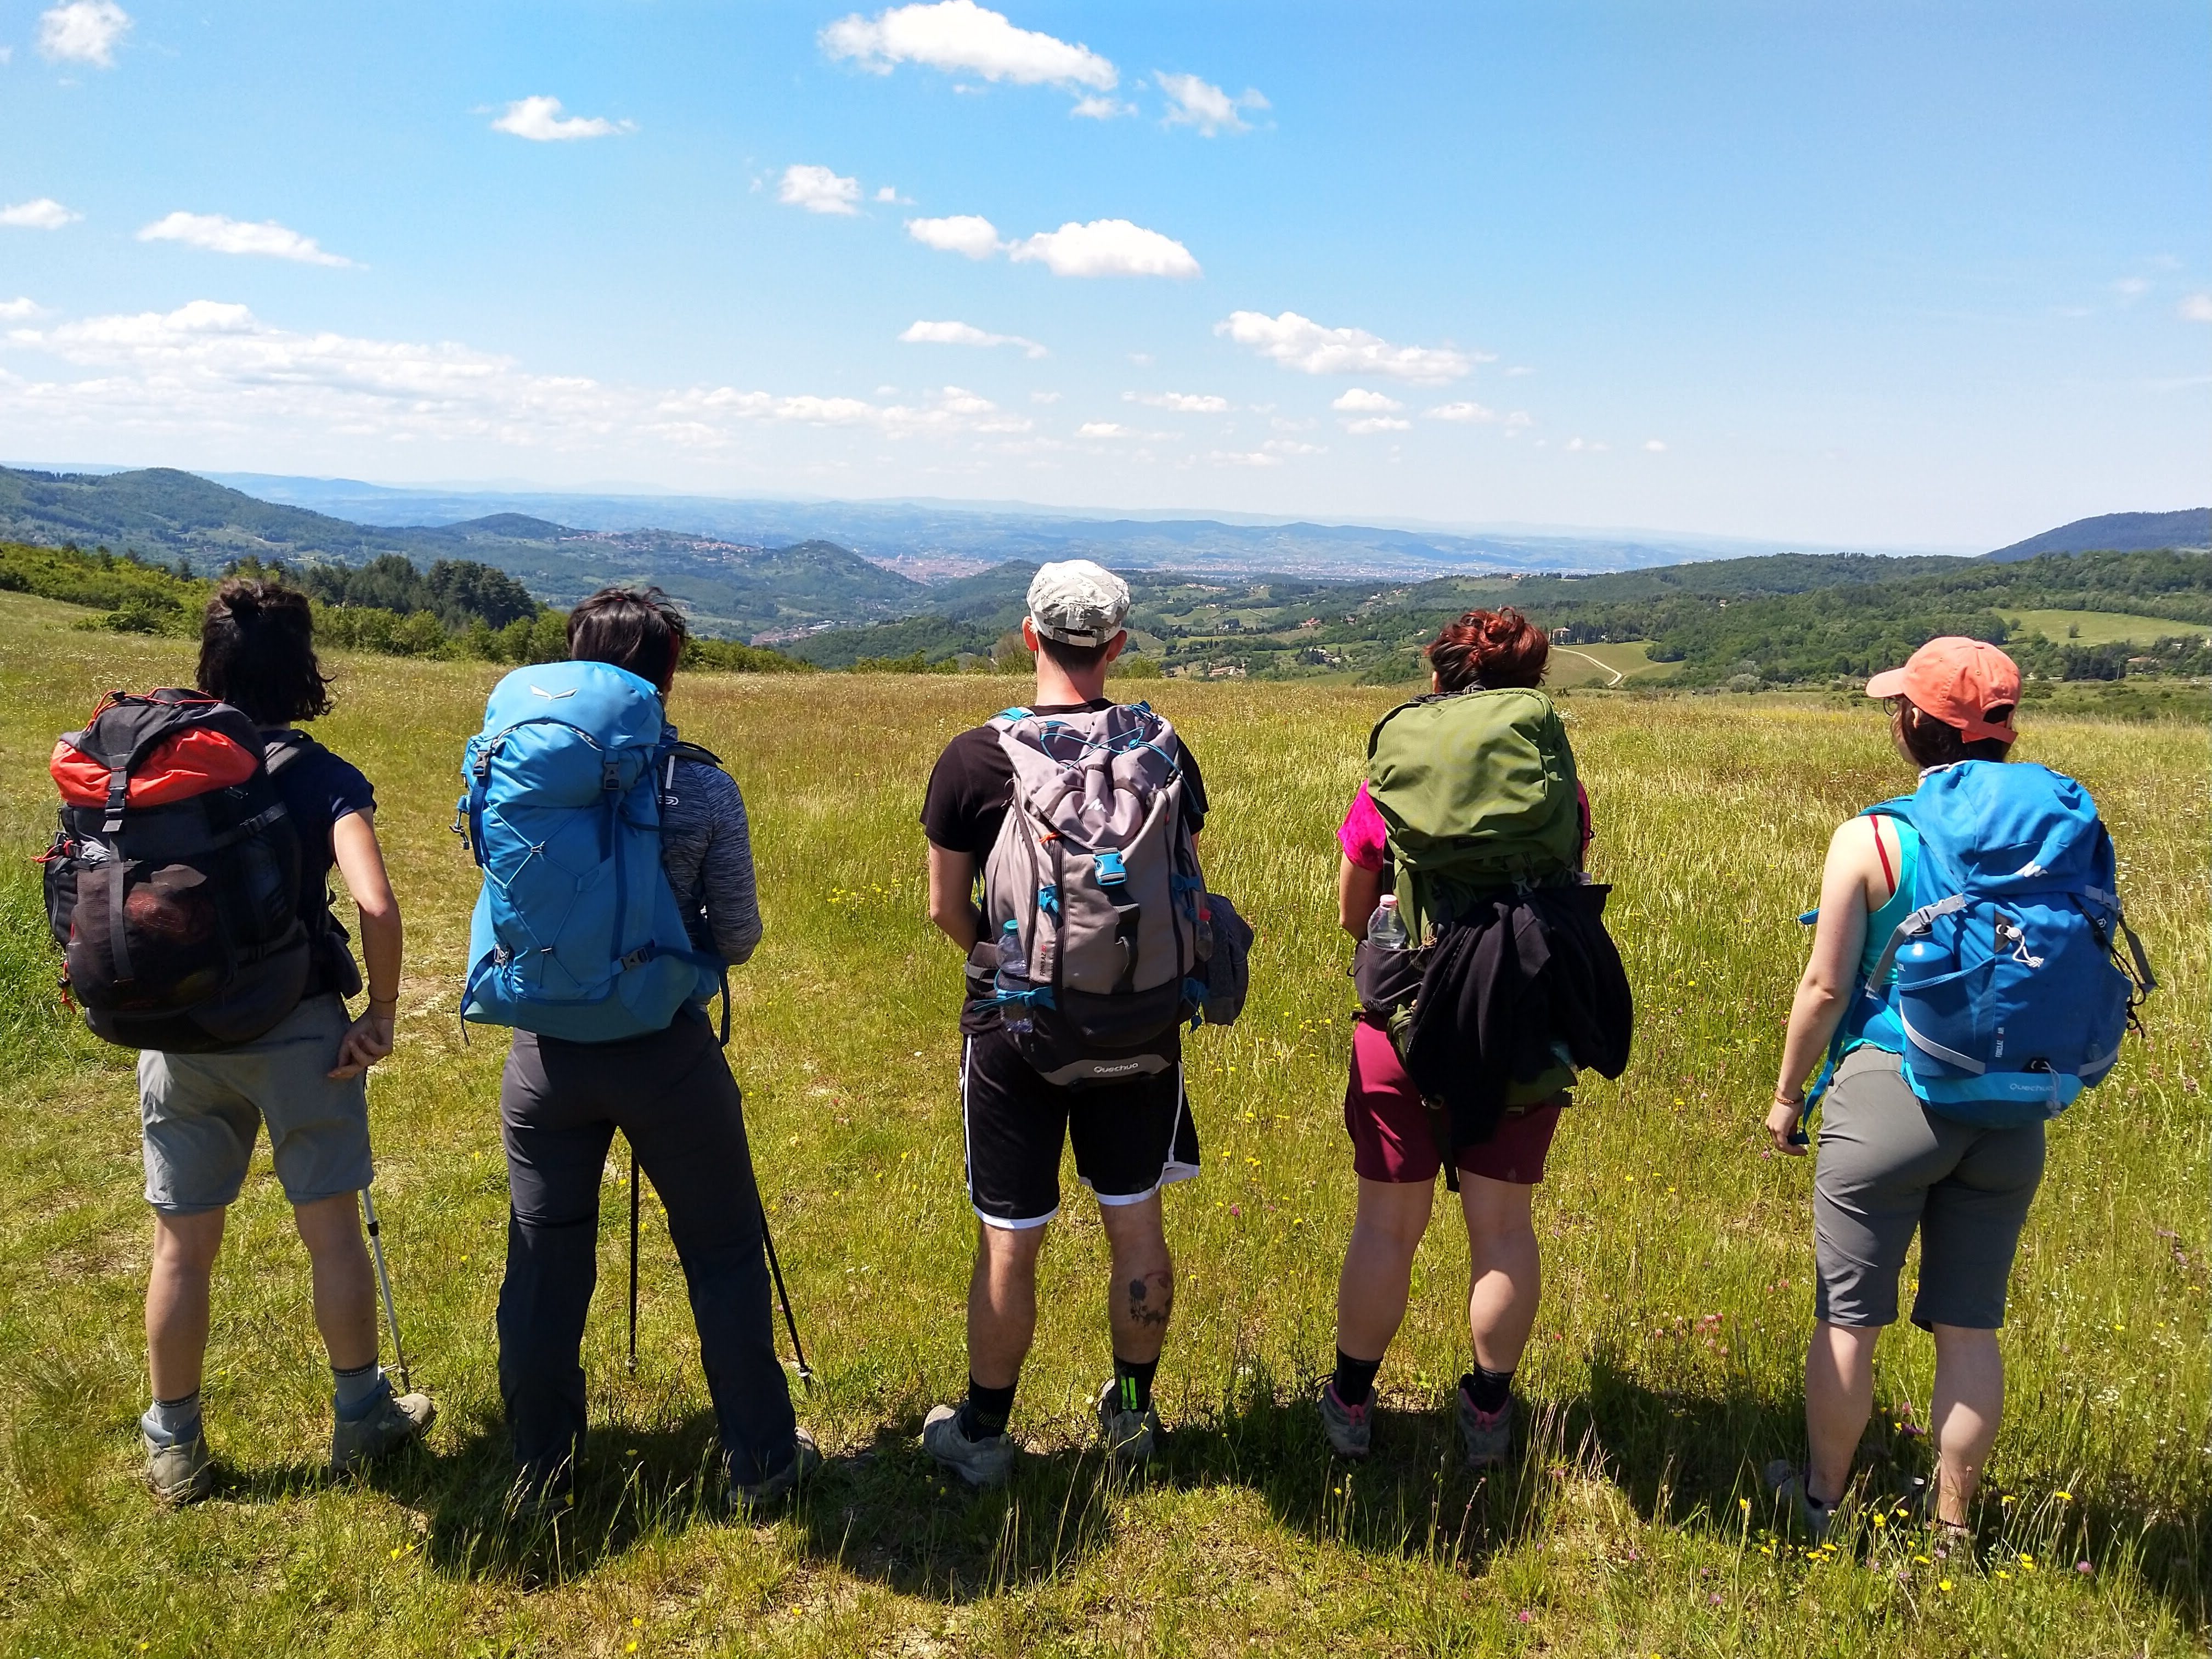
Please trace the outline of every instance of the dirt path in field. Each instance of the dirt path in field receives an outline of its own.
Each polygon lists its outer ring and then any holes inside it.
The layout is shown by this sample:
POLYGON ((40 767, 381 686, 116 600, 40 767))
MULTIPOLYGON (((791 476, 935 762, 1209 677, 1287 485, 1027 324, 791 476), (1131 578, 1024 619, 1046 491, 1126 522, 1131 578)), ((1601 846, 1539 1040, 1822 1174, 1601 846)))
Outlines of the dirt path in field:
POLYGON ((1626 675, 1591 655, 1568 647, 1554 646, 1553 649, 1565 654, 1573 655, 1590 663, 1613 676, 1607 689, 1616 687, 1625 680, 1626 675))

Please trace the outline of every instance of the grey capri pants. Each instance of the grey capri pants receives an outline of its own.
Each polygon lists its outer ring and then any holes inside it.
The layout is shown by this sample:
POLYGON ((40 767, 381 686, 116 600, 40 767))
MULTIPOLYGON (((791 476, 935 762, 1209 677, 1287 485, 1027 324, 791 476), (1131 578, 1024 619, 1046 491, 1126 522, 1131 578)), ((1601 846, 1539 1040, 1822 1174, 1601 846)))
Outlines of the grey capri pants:
POLYGON ((1845 1057, 1822 1104, 1814 1186, 1816 1318, 1838 1326, 1870 1328, 1896 1322, 1899 1279, 1916 1226, 1922 1242, 1919 1284, 1911 1315, 1913 1323, 1995 1330, 2002 1324, 2008 1280, 2020 1237, 2045 1162, 2045 1125, 1986 1129, 1930 1112, 1904 1080, 1899 1055, 1863 1046, 1845 1057))

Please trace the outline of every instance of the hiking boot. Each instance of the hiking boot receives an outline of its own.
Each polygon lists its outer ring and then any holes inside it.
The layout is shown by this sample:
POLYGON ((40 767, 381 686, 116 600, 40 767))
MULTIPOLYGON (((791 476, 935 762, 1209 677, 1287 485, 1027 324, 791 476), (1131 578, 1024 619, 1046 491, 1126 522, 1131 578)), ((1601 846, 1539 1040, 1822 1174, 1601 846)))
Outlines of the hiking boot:
POLYGON ((1324 1431, 1333 1452, 1339 1456, 1353 1460, 1366 1458, 1371 1449, 1373 1398, 1371 1391, 1368 1402, 1354 1406, 1344 1401, 1332 1379, 1325 1383, 1317 1403, 1324 1431))
POLYGON ((1810 1499, 1808 1489, 1808 1474, 1804 1468, 1786 1458, 1771 1461, 1763 1472, 1763 1482, 1774 1501, 1789 1503, 1792 1519, 1799 1530, 1815 1544, 1824 1541, 1834 1516, 1834 1506, 1818 1505, 1810 1499))
POLYGON ((821 1467, 823 1458, 809 1431, 801 1426, 796 1429, 793 1456, 783 1468, 749 1485, 729 1480, 726 1494, 727 1507, 733 1515, 743 1516, 766 1507, 805 1481, 821 1467))
POLYGON ((335 1424, 330 1465, 334 1474, 348 1474, 420 1437, 435 1419, 434 1403, 423 1394, 394 1395, 387 1381, 363 1415, 354 1419, 338 1418, 335 1424))
POLYGON ((1457 1419, 1466 1448, 1468 1468, 1477 1470, 1504 1464, 1511 1456, 1515 1407, 1510 1397, 1494 1413, 1479 1410, 1463 1386, 1458 1393, 1457 1419))
POLYGON ((1104 1449, 1110 1460, 1127 1465, 1140 1466, 1152 1457, 1161 1426, 1156 1412, 1149 1405, 1141 1412, 1115 1407, 1116 1384, 1110 1380, 1102 1389, 1097 1406, 1104 1449))
POLYGON ((203 1431, 189 1440, 162 1443, 142 1431, 142 1442, 146 1455, 145 1478, 156 1500, 165 1504, 179 1506, 199 1501, 209 1495, 215 1482, 211 1455, 203 1431))
POLYGON ((1002 1485, 1009 1479, 1016 1451, 1010 1436, 1005 1432, 972 1441, 961 1431, 958 1408, 942 1405, 933 1407, 926 1418, 921 1437, 922 1449, 941 1466, 955 1474, 972 1487, 981 1488, 1002 1485))

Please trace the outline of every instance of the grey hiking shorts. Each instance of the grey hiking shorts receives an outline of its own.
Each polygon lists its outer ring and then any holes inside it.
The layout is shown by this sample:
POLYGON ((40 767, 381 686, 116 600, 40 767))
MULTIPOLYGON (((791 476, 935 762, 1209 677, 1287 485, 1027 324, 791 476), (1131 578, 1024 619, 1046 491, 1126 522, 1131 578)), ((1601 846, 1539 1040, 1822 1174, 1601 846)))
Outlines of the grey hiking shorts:
POLYGON ((1845 1057, 1822 1104, 1815 1177, 1816 1318, 1844 1327, 1881 1327, 1896 1322, 1899 1279, 1916 1227, 1922 1237, 1919 1281, 1911 1316, 1913 1323, 1995 1330, 2002 1324, 2008 1280, 2021 1231, 2045 1164, 2045 1126, 1985 1129, 1929 1112, 1903 1079, 1899 1056, 1863 1046, 1845 1057))
POLYGON ((147 1202, 163 1214, 185 1215, 224 1208, 239 1196, 260 1126, 268 1127, 276 1173, 290 1203, 297 1206, 366 1188, 373 1176, 364 1075, 342 1081, 328 1079, 349 1020, 345 1004, 334 994, 307 998, 270 1032, 246 1044, 208 1053, 172 1054, 147 1050, 140 1054, 139 1078, 147 1202))

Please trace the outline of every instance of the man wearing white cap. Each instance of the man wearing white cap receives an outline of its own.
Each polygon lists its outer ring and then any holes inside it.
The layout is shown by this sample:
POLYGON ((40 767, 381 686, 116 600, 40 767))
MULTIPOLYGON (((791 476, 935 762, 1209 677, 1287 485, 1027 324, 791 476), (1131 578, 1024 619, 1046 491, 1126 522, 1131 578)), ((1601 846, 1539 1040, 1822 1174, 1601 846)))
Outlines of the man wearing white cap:
MULTIPOLYGON (((1035 1335, 1036 1267, 1047 1224, 1057 1213, 1062 1140, 1072 1139, 1079 1176, 1096 1194, 1113 1261, 1109 1310, 1115 1376, 1101 1392, 1098 1413, 1108 1453, 1133 1463, 1151 1455, 1158 1425, 1150 1395, 1172 1303, 1174 1272, 1163 1228, 1161 1188, 1198 1173, 1198 1141, 1182 1088, 1176 1022, 1142 1055, 1143 1073, 1072 1084, 1050 1081, 1032 1064, 1014 1034, 1030 1030, 1022 999, 1005 994, 1006 975, 992 973, 994 949, 973 893, 1013 806, 1017 777, 1000 719, 956 736, 936 763, 924 803, 932 921, 969 957, 961 1081, 969 1191, 981 1225, 968 1308, 969 1387, 960 1406, 937 1406, 925 1422, 924 1449, 973 1486, 995 1486, 1008 1478, 1015 1451, 1007 1427, 1019 1371, 1035 1335)), ((1206 797, 1196 763, 1164 721, 1140 709, 1122 709, 1103 694, 1108 667, 1126 648, 1129 589, 1121 579, 1089 560, 1045 564, 1029 586, 1023 641, 1035 654, 1036 698, 1025 715, 1059 718, 1063 725, 1146 722, 1159 733, 1158 763, 1179 799, 1179 842, 1195 875, 1195 836, 1204 820, 1206 797)), ((1006 921, 1008 953, 1029 930, 1006 921)))

